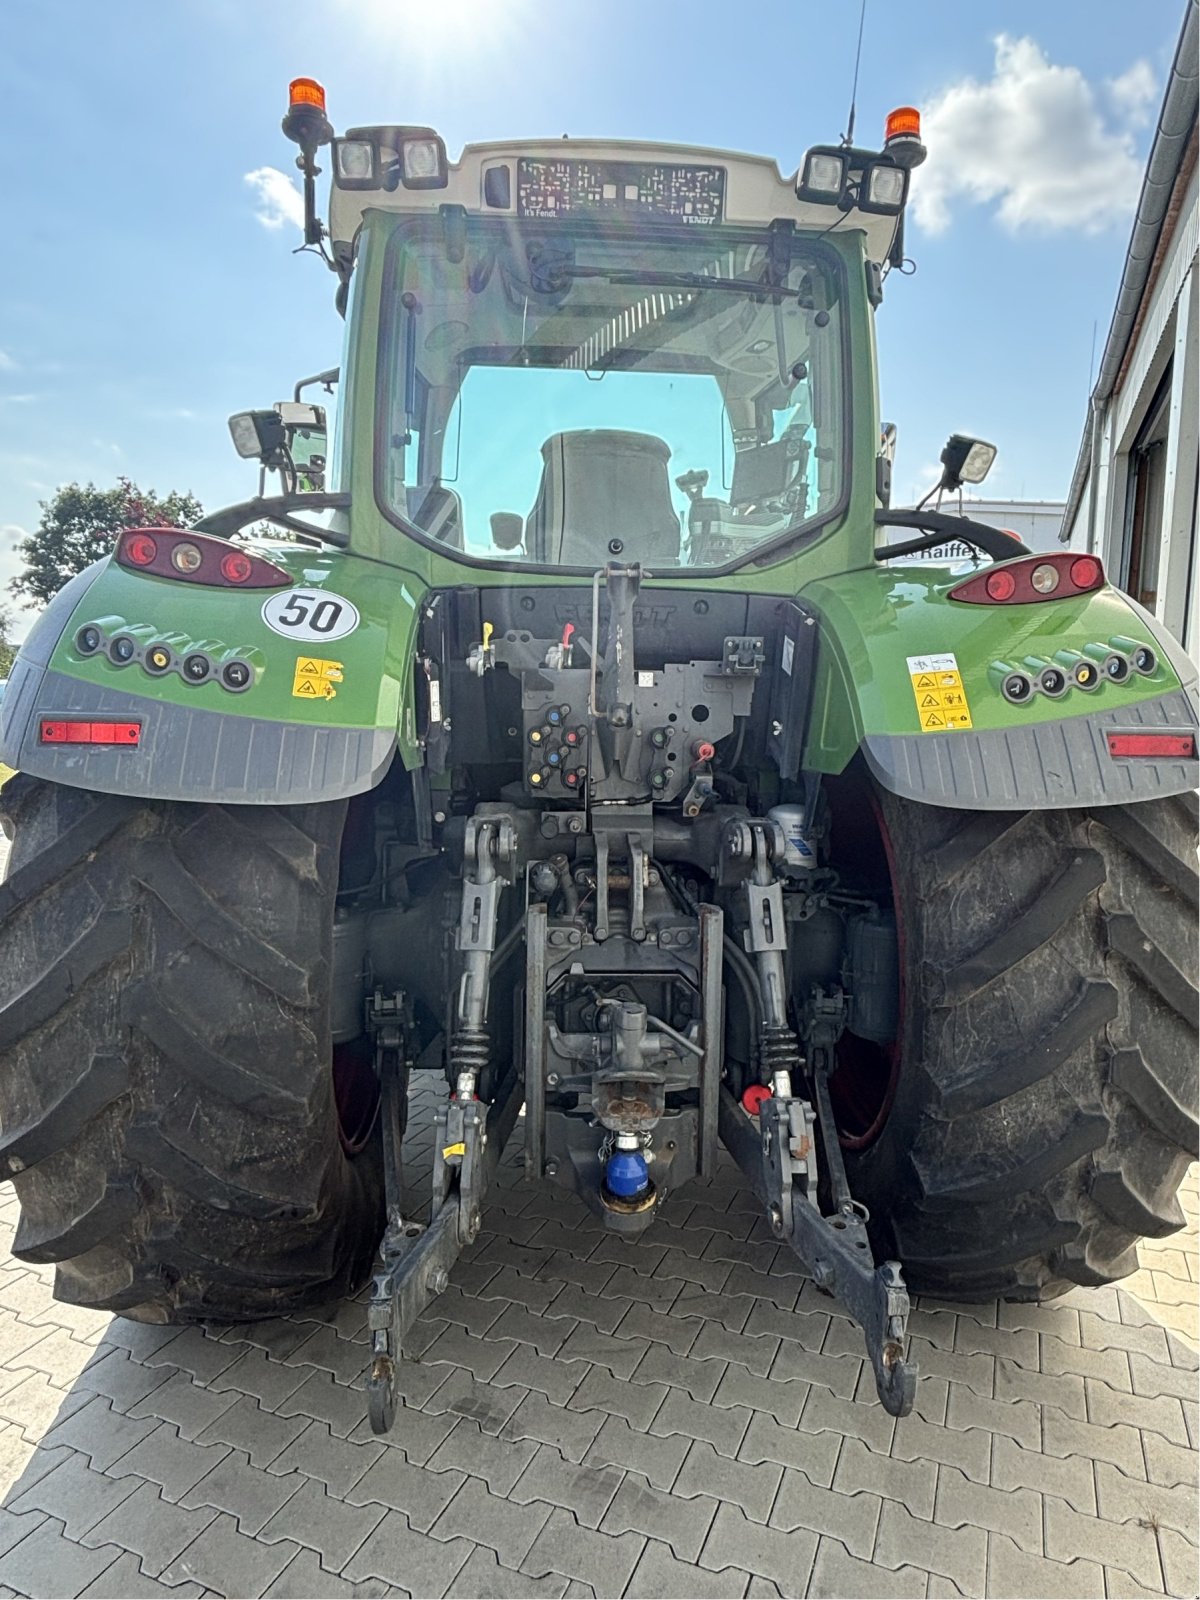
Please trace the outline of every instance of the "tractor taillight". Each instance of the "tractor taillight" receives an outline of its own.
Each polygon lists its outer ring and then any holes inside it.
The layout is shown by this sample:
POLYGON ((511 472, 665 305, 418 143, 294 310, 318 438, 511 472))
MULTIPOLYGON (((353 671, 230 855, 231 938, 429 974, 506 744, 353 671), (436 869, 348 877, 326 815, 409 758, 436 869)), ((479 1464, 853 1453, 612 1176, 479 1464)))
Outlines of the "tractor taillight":
POLYGON ((154 538, 144 533, 134 533, 125 536, 124 544, 125 552, 128 561, 140 567, 149 567, 155 560, 158 553, 158 547, 154 538))
POLYGON ((230 551, 221 558, 220 569, 222 574, 228 582, 235 584, 245 584, 251 576, 253 569, 251 559, 242 551, 230 551))
POLYGON ((1155 733, 1138 733, 1110 733, 1106 735, 1109 754, 1115 757, 1136 757, 1156 759, 1195 759, 1197 750, 1195 734, 1155 733))
POLYGON ((288 586, 293 581, 288 573, 265 558, 231 546, 225 540, 184 530, 156 528, 127 530, 119 536, 115 552, 118 563, 145 573, 217 587, 276 588, 288 586))
POLYGON ((1092 556, 1075 556, 1068 552, 1036 555, 1007 560, 982 573, 977 573, 948 591, 948 599, 981 604, 1022 604, 1071 598, 1100 589, 1106 580, 1100 559, 1092 556))
POLYGON ((41 744, 101 745, 130 747, 140 744, 141 723, 135 721, 98 719, 86 721, 42 718, 40 722, 39 740, 41 744))

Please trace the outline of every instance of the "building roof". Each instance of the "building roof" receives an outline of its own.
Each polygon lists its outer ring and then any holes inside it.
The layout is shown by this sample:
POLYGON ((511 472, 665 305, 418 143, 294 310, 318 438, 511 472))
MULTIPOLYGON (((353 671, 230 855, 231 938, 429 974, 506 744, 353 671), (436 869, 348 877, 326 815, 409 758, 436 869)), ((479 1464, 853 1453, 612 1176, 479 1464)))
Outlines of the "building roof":
POLYGON ((1163 254, 1178 219, 1181 195, 1195 165, 1197 113, 1200 85, 1197 66, 1199 0, 1187 0, 1185 14, 1154 136, 1136 212, 1115 309, 1089 406, 1089 413, 1067 499, 1060 539, 1067 540, 1089 477, 1093 418, 1117 389, 1163 254))

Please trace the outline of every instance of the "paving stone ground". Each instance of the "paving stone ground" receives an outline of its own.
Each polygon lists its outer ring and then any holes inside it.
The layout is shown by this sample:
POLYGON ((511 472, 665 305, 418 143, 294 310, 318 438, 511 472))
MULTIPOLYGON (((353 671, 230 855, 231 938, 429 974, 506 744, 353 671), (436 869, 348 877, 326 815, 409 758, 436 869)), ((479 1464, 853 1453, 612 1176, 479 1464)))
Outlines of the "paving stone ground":
MULTIPOLYGON (((627 1245, 608 1235, 568 1196, 524 1184, 514 1144, 476 1241, 418 1328, 396 1428, 385 1442, 370 1435, 359 1379, 367 1354, 364 1297, 306 1316, 247 1326, 159 1329, 72 1308, 51 1299, 51 1271, 7 1259, 0 1287, 0 1596, 446 1596, 1195 1596, 1197 1592, 1197 1388, 1195 1170, 1183 1195, 1192 1230, 1143 1255, 1142 1300, 1118 1288, 1077 1292, 1050 1306, 920 1304, 912 1319, 913 1348, 923 1368, 914 1414, 897 1424, 877 1405, 856 1329, 775 1244, 733 1166, 681 1191, 641 1241, 627 1245)), ((408 1167, 417 1186, 428 1172, 436 1078, 420 1074, 414 1092, 408 1167)), ((0 1227, 6 1252, 18 1209, 9 1187, 0 1190, 0 1227)))

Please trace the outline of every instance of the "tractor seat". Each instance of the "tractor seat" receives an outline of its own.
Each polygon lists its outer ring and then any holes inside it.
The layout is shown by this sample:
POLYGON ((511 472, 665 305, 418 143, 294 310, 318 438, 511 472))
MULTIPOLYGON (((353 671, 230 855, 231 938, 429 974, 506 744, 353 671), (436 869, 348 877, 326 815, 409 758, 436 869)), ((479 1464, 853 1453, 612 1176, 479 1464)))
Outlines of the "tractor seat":
POLYGON ((673 507, 668 467, 671 451, 664 441, 650 434, 608 429, 587 429, 556 433, 542 444, 543 470, 537 497, 526 521, 525 543, 530 559, 539 563, 596 568, 614 559, 640 562, 649 568, 679 565, 680 521, 673 507))

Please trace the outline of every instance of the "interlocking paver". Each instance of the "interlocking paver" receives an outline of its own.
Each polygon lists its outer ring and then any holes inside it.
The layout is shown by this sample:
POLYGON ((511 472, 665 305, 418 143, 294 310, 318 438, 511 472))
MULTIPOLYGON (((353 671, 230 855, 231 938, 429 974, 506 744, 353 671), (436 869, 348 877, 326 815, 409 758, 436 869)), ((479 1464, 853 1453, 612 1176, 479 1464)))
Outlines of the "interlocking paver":
POLYGON ((432 1453, 427 1463, 431 1472, 441 1474, 455 1470, 483 1479, 494 1494, 507 1494, 539 1451, 539 1444, 533 1439, 498 1438, 483 1431, 474 1420, 457 1419, 453 1428, 432 1453))
POLYGON ((750 1575, 728 1566, 716 1572, 709 1572, 674 1557, 669 1546, 654 1539, 649 1539, 624 1592, 626 1600, 709 1600, 736 1600, 746 1593, 750 1575))
POLYGON ((116 1411, 106 1399, 95 1397, 49 1431, 42 1441, 43 1448, 68 1446, 87 1456, 94 1470, 105 1471, 120 1457, 159 1426, 157 1419, 150 1417, 134 1420, 116 1411))
POLYGON ((820 1540, 812 1574, 806 1593, 810 1600, 844 1600, 849 1595, 861 1600, 877 1597, 881 1600, 901 1600, 905 1597, 925 1597, 929 1573, 914 1566, 888 1569, 852 1555, 838 1538, 825 1535, 820 1540))
POLYGON ((1041 1415, 1037 1406, 1020 1398, 1002 1399, 985 1398, 958 1384, 951 1384, 946 1420, 948 1427, 958 1430, 975 1428, 1010 1437, 1029 1448, 1037 1448, 1041 1441, 1041 1415))
POLYGON ((311 1375, 300 1369, 275 1360, 264 1350, 246 1346, 232 1364, 212 1380, 212 1388, 218 1393, 231 1392, 236 1396, 247 1396, 257 1399, 262 1407, 271 1411, 310 1379, 311 1375))
POLYGON ((632 1532, 614 1535, 582 1528, 568 1511, 556 1509, 552 1513, 521 1565, 521 1570, 536 1579, 555 1574, 588 1584, 599 1595, 622 1594, 645 1547, 645 1538, 632 1532))
POLYGON ((406 1345, 418 1354, 423 1365, 438 1367, 452 1366, 469 1373, 481 1382, 489 1382, 517 1347, 517 1341, 498 1337, 499 1318, 488 1338, 480 1338, 454 1324, 427 1320, 417 1326, 406 1345))
POLYGON ((932 1521, 937 1484, 938 1465, 932 1461, 906 1461, 872 1451, 860 1440, 848 1438, 842 1442, 831 1487, 843 1494, 850 1495, 863 1491, 885 1498, 898 1500, 917 1516, 932 1521))
POLYGON ((755 1413, 738 1452, 738 1459, 749 1463, 772 1462, 803 1472, 815 1485, 827 1488, 831 1485, 842 1441, 840 1436, 831 1431, 811 1433, 785 1428, 763 1413, 755 1413))
POLYGON ((271 1600, 311 1600, 318 1595, 323 1600, 368 1600, 372 1597, 387 1596, 390 1587, 381 1580, 373 1579, 353 1584, 324 1569, 314 1551, 302 1548, 263 1594, 271 1600))
POLYGON ((763 1379, 757 1377, 744 1367, 730 1362, 714 1397, 713 1405, 723 1408, 743 1407, 773 1416, 784 1425, 793 1427, 797 1425, 811 1388, 810 1383, 779 1378, 763 1379))
POLYGON ((200 1437, 199 1443, 217 1443, 245 1451, 254 1465, 265 1466, 271 1462, 309 1426, 309 1418, 283 1418, 262 1408, 254 1398, 241 1397, 221 1413, 208 1427, 200 1437))
POLYGON ((699 1559, 701 1566, 715 1572, 730 1565, 774 1583, 783 1596, 799 1598, 805 1596, 818 1542, 817 1536, 804 1531, 786 1533, 750 1522, 737 1506, 721 1505, 699 1559))
POLYGON ((723 1362, 737 1362, 759 1377, 767 1377, 778 1352, 781 1339, 773 1335, 753 1335, 747 1330, 740 1333, 730 1333, 720 1323, 709 1321, 701 1324, 688 1353, 691 1359, 699 1361, 715 1360, 723 1362))
POLYGON ((670 1392, 664 1383, 622 1381, 597 1365, 591 1369, 568 1403, 568 1409, 582 1411, 597 1410, 606 1415, 622 1416, 640 1431, 647 1431, 670 1392))
POLYGON ((297 1390, 280 1401, 275 1408, 277 1415, 284 1417, 304 1417, 325 1423, 335 1437, 347 1438, 368 1414, 365 1390, 360 1384, 353 1387, 337 1382, 327 1371, 312 1370, 297 1390))
POLYGON ((1195 1543, 1197 1537, 1200 1508, 1194 1489, 1188 1487, 1169 1488, 1130 1478, 1108 1463, 1099 1462, 1094 1465, 1099 1516, 1110 1522, 1139 1521, 1174 1528, 1195 1543))
POLYGON ((522 1504, 541 1501, 570 1511, 583 1526, 597 1528, 623 1479, 621 1471, 615 1468, 570 1462, 549 1446, 539 1446, 535 1456, 509 1493, 510 1498, 522 1504))
POLYGON ((1006 1489, 979 1485, 953 1466, 940 1466, 938 1473, 938 1484, 934 1520, 941 1525, 953 1528, 968 1526, 982 1528, 1006 1534, 1031 1554, 1043 1554, 1041 1496, 1029 1489, 1019 1488, 1006 1489))
POLYGON ((1043 1412, 1041 1440, 1029 1447, 1032 1451, 1040 1445, 1046 1455, 1110 1461, 1133 1476, 1141 1475, 1143 1458, 1143 1436, 1136 1428, 1122 1424, 1102 1425, 1080 1422, 1067 1416, 1056 1408, 1050 1407, 1043 1412))
POLYGON ((446 1413, 468 1417, 477 1422, 485 1432, 499 1434, 514 1413, 524 1402, 524 1393, 520 1388, 493 1386, 476 1378, 471 1372, 461 1368, 452 1368, 446 1380, 422 1408, 433 1414, 446 1413))
POLYGON ((764 1462, 756 1465, 740 1461, 732 1461, 721 1455, 706 1441, 697 1441, 691 1447, 672 1490, 673 1495, 686 1497, 705 1495, 738 1505, 750 1520, 766 1524, 783 1478, 783 1469, 778 1463, 764 1462))
POLYGON ((558 1405, 565 1405, 588 1371, 586 1360, 564 1359, 565 1346, 556 1358, 543 1357, 529 1345, 518 1344, 491 1381, 500 1387, 518 1387, 538 1391, 558 1405))
POLYGON ((323 1566, 335 1572, 340 1570, 383 1518, 386 1508, 380 1505, 356 1506, 330 1495, 323 1485, 312 1479, 306 1479, 303 1485, 260 1530, 259 1538, 270 1543, 289 1539, 316 1552, 323 1566))
POLYGON ((804 1475, 788 1469, 784 1474, 780 1490, 770 1516, 770 1527, 790 1532, 801 1528, 819 1534, 827 1534, 840 1540, 851 1554, 865 1560, 871 1556, 883 1502, 879 1496, 866 1492, 845 1493, 816 1486, 804 1475))
POLYGON ((1025 1488, 1041 1494, 1053 1494, 1068 1501, 1077 1510, 1093 1515, 1096 1511, 1095 1479, 1092 1459, 1079 1455, 1062 1457, 1024 1449, 1007 1437, 999 1436, 993 1441, 991 1472, 991 1481, 994 1487, 1004 1491, 1025 1488))
POLYGON ((6 1508, 0 1508, 0 1557, 29 1535, 46 1520, 46 1513, 36 1510, 23 1513, 17 1513, 6 1508))
POLYGON ((951 1529, 913 1517, 904 1506, 893 1500, 882 1501, 874 1557, 877 1564, 893 1568, 916 1566, 951 1579, 965 1595, 982 1594, 985 1586, 988 1536, 984 1529, 969 1527, 951 1529))
POLYGON ((1197 1458, 1196 1452, 1172 1444, 1156 1434, 1148 1434, 1143 1438, 1144 1461, 1147 1477, 1151 1482, 1170 1487, 1185 1484, 1196 1488, 1198 1483, 1197 1458))
POLYGON ((188 1508, 208 1508, 235 1516, 241 1533, 254 1536, 307 1481, 301 1474, 275 1475, 252 1463, 245 1452, 228 1451, 215 1467, 181 1497, 180 1504, 188 1508))
POLYGON ((1156 1536, 1150 1527, 1136 1521, 1115 1523, 1075 1511, 1065 1502, 1049 1496, 1045 1498, 1045 1553, 1049 1558, 1063 1562, 1080 1559, 1099 1560, 1105 1565, 1124 1569, 1138 1582, 1148 1587, 1157 1587, 1162 1577, 1156 1536))
POLYGON ((663 1438, 641 1433, 631 1428, 624 1419, 614 1417, 606 1420, 586 1455, 585 1464, 622 1467, 639 1474, 657 1488, 670 1490, 677 1477, 691 1444, 687 1436, 675 1435, 663 1438))
POLYGON ((408 1462, 397 1451, 387 1450, 346 1493, 348 1503, 360 1506, 376 1505, 385 1509, 394 1509, 406 1515, 411 1526, 419 1531, 427 1532, 457 1493, 467 1477, 463 1471, 424 1469, 408 1462))
POLYGON ((76 1597, 119 1558, 121 1552, 114 1546, 89 1549, 65 1537, 62 1521, 47 1517, 41 1525, 0 1558, 0 1581, 20 1594, 40 1596, 40 1600, 56 1600, 60 1597, 76 1597))
POLYGON ((341 1576, 352 1581, 376 1577, 418 1596, 441 1597, 465 1565, 472 1550, 471 1542, 458 1538, 444 1543, 412 1528, 400 1512, 389 1510, 362 1546, 344 1567, 341 1576))
POLYGON ((1197 1583, 1197 1550, 1193 1539, 1185 1538, 1174 1529, 1164 1528, 1156 1534, 1168 1593, 1174 1596, 1187 1597, 1195 1590, 1197 1583))
POLYGON ((134 1493, 138 1483, 130 1478, 112 1478, 93 1469, 78 1455, 66 1459, 24 1492, 9 1498, 9 1506, 17 1513, 38 1511, 63 1521, 66 1538, 77 1541, 111 1511, 134 1493))
POLYGON ((668 1392, 648 1431, 661 1436, 679 1433, 689 1440, 706 1439, 722 1454, 735 1459, 752 1417, 750 1408, 730 1406, 706 1406, 694 1401, 681 1390, 673 1389, 668 1392))
POLYGON ((1119 1423, 1126 1424, 1141 1431, 1159 1433, 1170 1442, 1187 1446, 1190 1442, 1185 1403, 1172 1393, 1142 1394, 1117 1391, 1102 1383, 1086 1379, 1087 1420, 1104 1428, 1119 1423))
POLYGON ((727 1363, 719 1360, 703 1360, 676 1355, 662 1344, 649 1345, 632 1375, 632 1381, 637 1384, 662 1384, 683 1389, 696 1401, 711 1401, 724 1374, 727 1363))
POLYGON ((476 1478, 468 1478, 430 1530, 435 1538, 447 1540, 459 1535, 493 1550, 502 1565, 511 1569, 519 1566, 554 1509, 550 1504, 537 1501, 517 1503, 490 1493, 485 1484, 476 1478))
POLYGON ((109 1399, 116 1410, 124 1411, 170 1379, 174 1369, 146 1366, 122 1348, 112 1349, 101 1345, 94 1358, 79 1376, 75 1386, 109 1399))
POLYGON ((623 1340, 657 1342, 662 1343, 677 1355, 688 1355, 697 1341, 703 1322, 697 1315, 682 1315, 677 1308, 668 1313, 659 1312, 644 1304, 635 1302, 630 1307, 618 1326, 617 1333, 623 1340))
POLYGON ((128 1416, 135 1418, 156 1418, 177 1428, 181 1438, 195 1440, 238 1400, 237 1394, 217 1392, 194 1380, 186 1371, 177 1370, 167 1381, 128 1407, 128 1416))
POLYGON ((138 1555, 144 1575, 154 1578, 192 1542, 217 1515, 215 1509, 188 1510, 168 1502, 157 1485, 142 1484, 126 1499, 95 1524, 79 1541, 88 1545, 113 1544, 138 1555))
MULTIPOLYGON (((407 1460, 415 1464, 425 1464, 460 1421, 456 1414, 449 1412, 435 1415, 404 1405, 399 1405, 392 1429, 383 1441, 386 1449, 400 1452, 407 1460)), ((376 1444, 380 1442, 371 1431, 368 1423, 363 1423, 350 1434, 351 1442, 376 1444)))
POLYGON ((294 1471, 322 1481, 334 1495, 343 1496, 365 1473, 379 1456, 383 1447, 345 1441, 332 1435, 326 1424, 314 1421, 267 1465, 271 1474, 286 1475, 294 1471))
MULTIPOLYGON (((41 1438, 61 1415, 64 1404, 68 1397, 65 1391, 54 1386, 44 1374, 30 1372, 0 1393, 0 1418, 17 1423, 27 1435, 33 1438, 41 1438)), ((86 1401, 87 1395, 80 1395, 81 1401, 86 1401)))
POLYGON ((501 1429, 501 1436, 506 1440, 526 1440, 552 1445, 571 1461, 580 1462, 596 1438, 604 1422, 604 1415, 597 1411, 576 1411, 555 1405, 538 1392, 532 1390, 513 1410, 501 1429))
POLYGON ((237 1358, 237 1350, 210 1337, 200 1327, 189 1327, 176 1332, 175 1336, 142 1358, 149 1367, 172 1366, 188 1373, 201 1383, 208 1383, 230 1367, 237 1358))
MULTIPOLYGON (((616 1377, 628 1379, 633 1375, 646 1352, 652 1347, 646 1339, 608 1334, 586 1322, 579 1322, 558 1352, 557 1360, 572 1364, 578 1369, 580 1363, 590 1363, 604 1367, 616 1377)), ((583 1382, 584 1372, 580 1371, 579 1381, 583 1382)))
POLYGON ((300 1548, 294 1543, 267 1544, 241 1533, 233 1517, 220 1512, 191 1545, 165 1567, 160 1575, 161 1581, 168 1586, 194 1580, 222 1595, 259 1596, 275 1580, 300 1548))
POLYGON ((83 1600, 185 1600, 206 1593, 199 1583, 189 1583, 169 1588, 144 1572, 136 1554, 126 1551, 82 1591, 83 1600))
POLYGON ((493 1552, 485 1547, 476 1547, 446 1593, 450 1600, 543 1600, 557 1600, 568 1592, 570 1586, 567 1578, 556 1575, 537 1580, 501 1565, 493 1552))
POLYGON ((693 1562, 699 1554, 718 1507, 718 1501, 708 1494, 686 1499, 654 1488, 630 1473, 622 1483, 601 1524, 602 1531, 615 1534, 630 1532, 639 1533, 669 1544, 676 1559, 693 1562))
POLYGON ((989 1540, 986 1594, 994 1600, 1025 1600, 1034 1595, 1050 1600, 1094 1600, 1105 1593, 1105 1570, 1093 1561, 1081 1560, 1065 1563, 1031 1556, 1003 1535, 991 1534, 989 1540))

